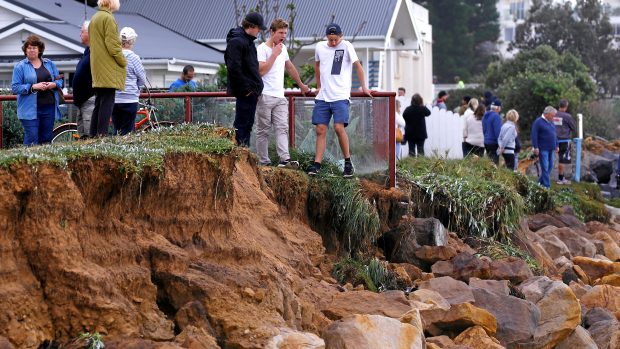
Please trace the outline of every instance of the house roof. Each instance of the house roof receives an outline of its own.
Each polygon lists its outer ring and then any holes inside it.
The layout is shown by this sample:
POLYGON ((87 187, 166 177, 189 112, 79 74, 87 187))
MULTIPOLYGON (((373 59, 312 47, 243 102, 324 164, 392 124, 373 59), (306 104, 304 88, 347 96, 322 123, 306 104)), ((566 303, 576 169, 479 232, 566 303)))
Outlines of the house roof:
MULTIPOLYGON (((138 35, 134 50, 142 59, 168 59, 175 58, 180 60, 197 61, 215 63, 223 63, 223 53, 194 41, 139 15, 123 13, 115 13, 119 29, 125 26, 129 26, 135 29, 138 35)), ((84 19, 84 6, 74 0, 6 0, 6 1, 45 18, 60 22, 25 21, 35 25, 42 26, 51 33, 81 46, 79 38, 79 29, 84 19)), ((86 13, 89 19, 97 11, 87 6, 86 13)))
MULTIPOLYGON (((138 13, 164 26, 195 40, 210 42, 224 40, 229 29, 237 25, 235 16, 234 1, 199 0, 121 0, 121 13, 138 13)), ((322 37, 326 26, 334 14, 335 20, 343 29, 345 36, 354 35, 361 23, 366 22, 358 37, 381 37, 387 34, 390 22, 394 12, 397 0, 385 0, 381 1, 371 0, 342 1, 324 0, 295 0, 296 11, 295 26, 295 37, 300 38, 311 38, 315 36, 322 37)), ((239 7, 248 9, 256 7, 258 0, 238 0, 239 7)), ((289 1, 282 1, 276 15, 285 18, 289 18, 289 11, 285 8, 289 1)), ((273 9, 269 9, 271 13, 266 15, 265 21, 268 25, 276 16, 273 9)))

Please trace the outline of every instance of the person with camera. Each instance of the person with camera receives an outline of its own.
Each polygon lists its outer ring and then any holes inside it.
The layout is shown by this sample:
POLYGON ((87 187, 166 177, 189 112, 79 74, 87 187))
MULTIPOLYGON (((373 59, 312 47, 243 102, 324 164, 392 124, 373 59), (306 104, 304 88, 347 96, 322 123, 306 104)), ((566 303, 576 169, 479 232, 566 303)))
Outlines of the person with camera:
POLYGON ((547 188, 550 188, 550 171, 552 170, 554 162, 554 154, 559 151, 555 125, 553 120, 558 110, 548 105, 544 110, 542 115, 534 121, 531 131, 531 138, 534 155, 538 156, 541 169, 538 183, 547 188))

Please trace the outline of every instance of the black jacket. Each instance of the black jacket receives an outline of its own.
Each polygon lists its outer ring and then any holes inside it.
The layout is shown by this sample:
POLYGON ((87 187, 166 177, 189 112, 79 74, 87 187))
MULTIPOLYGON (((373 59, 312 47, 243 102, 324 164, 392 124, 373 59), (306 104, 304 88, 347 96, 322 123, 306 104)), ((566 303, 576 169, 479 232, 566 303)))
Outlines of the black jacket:
POLYGON ((92 84, 92 76, 90 66, 90 49, 88 46, 84 52, 83 56, 77 64, 72 84, 73 90, 74 105, 79 107, 86 101, 95 94, 92 84))
POLYGON ((425 117, 428 117, 431 113, 429 109, 425 106, 421 106, 411 105, 404 110, 403 117, 406 123, 405 130, 405 137, 407 141, 422 140, 427 138, 427 133, 426 128, 425 117))
POLYGON ((227 45, 224 58, 226 63, 228 76, 228 85, 227 92, 236 97, 247 96, 251 91, 258 95, 262 94, 263 82, 259 72, 259 67, 256 48, 254 44, 255 37, 248 35, 242 27, 238 27, 230 30, 227 36, 227 45))

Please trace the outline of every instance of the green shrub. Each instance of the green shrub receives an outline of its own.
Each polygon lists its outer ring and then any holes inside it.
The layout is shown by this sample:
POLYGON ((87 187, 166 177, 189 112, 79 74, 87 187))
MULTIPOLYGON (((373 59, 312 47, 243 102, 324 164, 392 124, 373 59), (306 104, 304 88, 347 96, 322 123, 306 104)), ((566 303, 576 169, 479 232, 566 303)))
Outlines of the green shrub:
POLYGON ((347 257, 334 264, 332 274, 337 281, 341 284, 350 283, 354 286, 362 284, 369 290, 373 292, 380 292, 391 289, 398 289, 397 276, 387 268, 387 262, 378 260, 377 258, 373 258, 365 262, 353 258, 347 257))
POLYGON ((566 205, 572 206, 576 216, 583 221, 600 221, 605 222, 609 220, 609 214, 604 205, 605 200, 601 193, 599 186, 596 183, 574 182, 569 186, 553 186, 552 190, 553 194, 553 199, 556 207, 560 207, 566 205))
POLYGON ((522 250, 516 246, 509 240, 505 242, 501 242, 492 240, 485 240, 483 246, 479 251, 479 255, 487 256, 493 259, 502 259, 510 257, 517 257, 523 259, 534 274, 539 275, 542 273, 542 269, 536 259, 528 253, 522 250))

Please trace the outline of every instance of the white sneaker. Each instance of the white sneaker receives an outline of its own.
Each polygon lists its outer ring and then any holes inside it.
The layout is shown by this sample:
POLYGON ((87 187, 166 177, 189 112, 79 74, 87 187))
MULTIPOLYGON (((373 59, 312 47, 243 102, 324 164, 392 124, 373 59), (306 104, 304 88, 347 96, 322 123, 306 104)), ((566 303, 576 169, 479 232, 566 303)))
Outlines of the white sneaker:
POLYGON ((570 185, 571 183, 571 181, 567 179, 564 179, 563 182, 564 185, 570 185))
POLYGON ((564 183, 565 185, 564 180, 559 180, 555 182, 559 185, 564 185, 564 183))

